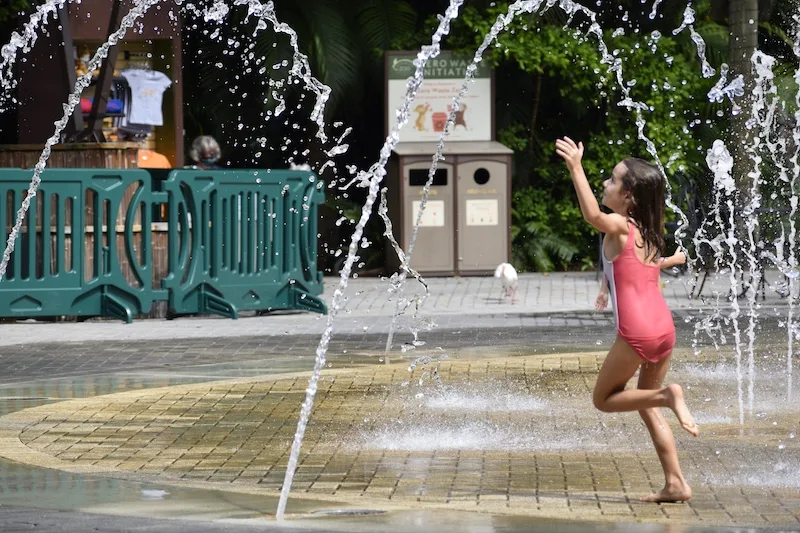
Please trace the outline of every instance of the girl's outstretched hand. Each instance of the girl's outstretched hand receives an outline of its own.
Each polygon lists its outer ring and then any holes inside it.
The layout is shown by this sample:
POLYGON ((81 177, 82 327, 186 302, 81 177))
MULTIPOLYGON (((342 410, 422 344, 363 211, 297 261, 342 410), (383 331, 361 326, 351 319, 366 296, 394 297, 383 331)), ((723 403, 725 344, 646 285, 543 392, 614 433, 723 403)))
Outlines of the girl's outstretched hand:
POLYGON ((607 307, 608 303, 608 293, 602 290, 598 295, 596 299, 595 306, 596 311, 603 311, 607 307))
POLYGON ((674 255, 667 257, 662 258, 661 263, 661 269, 668 269, 680 265, 685 264, 687 260, 686 254, 681 251, 677 251, 674 255))
POLYGON ((565 160, 567 166, 570 171, 580 165, 584 150, 583 142, 576 143, 570 138, 565 136, 561 139, 556 139, 556 153, 565 160))

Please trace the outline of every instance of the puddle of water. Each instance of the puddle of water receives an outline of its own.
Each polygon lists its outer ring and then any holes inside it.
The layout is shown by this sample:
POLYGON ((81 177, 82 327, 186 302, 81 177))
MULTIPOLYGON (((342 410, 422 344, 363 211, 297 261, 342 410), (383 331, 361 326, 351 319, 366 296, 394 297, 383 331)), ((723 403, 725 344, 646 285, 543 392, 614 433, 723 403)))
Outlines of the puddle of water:
MULTIPOLYGON (((59 471, 0 461, 0 496, 3 506, 26 507, 42 509, 153 518, 199 520, 263 519, 268 512, 273 512, 277 505, 277 499, 261 494, 247 494, 232 492, 171 486, 167 484, 142 482, 118 479, 83 476, 59 471)), ((289 505, 292 513, 305 513, 332 505, 324 502, 296 500, 289 505)))
POLYGON ((756 533, 757 529, 742 530, 709 526, 698 527, 673 523, 666 525, 647 523, 573 521, 514 516, 496 516, 480 513, 439 510, 409 510, 388 513, 376 516, 350 516, 328 517, 324 521, 319 519, 305 520, 292 519, 288 523, 294 526, 329 531, 338 531, 380 533, 401 533, 427 531, 447 533, 527 533, 534 531, 538 533, 702 533, 729 533, 740 532, 756 533))
MULTIPOLYGON (((5 506, 82 512, 118 516, 189 520, 237 526, 253 526, 255 531, 275 531, 276 524, 271 514, 277 506, 277 497, 177 487, 152 483, 88 477, 0 462, 0 497, 5 506)), ((320 501, 290 499, 287 508, 287 520, 281 524, 281 530, 294 530, 357 533, 408 533, 422 531, 435 531, 445 533, 520 533, 534 531, 541 533, 696 533, 731 532, 730 528, 724 528, 636 523, 599 523, 506 516, 493 516, 488 514, 442 510, 412 510, 372 513, 380 509, 351 508, 320 501)))
POLYGON ((145 498, 149 491, 160 490, 149 485, 137 483, 130 483, 115 479, 105 478, 83 477, 56 470, 36 468, 0 460, 0 493, 4 505, 19 506, 27 506, 34 505, 38 508, 61 510, 71 510, 118 501, 135 501, 145 498))
MULTIPOLYGON (((0 416, 2 416, 28 408, 68 399, 87 398, 123 392, 229 379, 253 377, 303 371, 307 371, 311 357, 295 356, 283 358, 273 358, 255 361, 224 363, 152 370, 107 373, 76 377, 69 376, 0 385, 0 416)), ((350 366, 362 366, 366 364, 374 364, 374 360, 358 358, 350 366)))
POLYGON ((5 414, 18 410, 18 405, 22 408, 30 407, 37 402, 47 402, 78 398, 85 398, 127 391, 171 386, 202 381, 208 381, 208 377, 199 378, 163 373, 111 373, 77 377, 65 377, 33 381, 19 384, 8 384, 0 386, 0 413, 5 414))
POLYGON ((387 511, 371 509, 332 509, 328 510, 322 510, 314 511, 310 514, 313 516, 357 516, 378 515, 383 514, 387 511))

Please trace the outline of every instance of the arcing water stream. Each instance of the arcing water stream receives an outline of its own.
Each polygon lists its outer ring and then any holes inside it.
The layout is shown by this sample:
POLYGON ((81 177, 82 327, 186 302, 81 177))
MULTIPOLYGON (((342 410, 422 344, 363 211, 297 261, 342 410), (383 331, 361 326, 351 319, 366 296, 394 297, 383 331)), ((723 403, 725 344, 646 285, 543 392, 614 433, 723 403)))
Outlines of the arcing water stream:
POLYGON ((21 34, 14 32, 9 43, 3 46, 0 52, 0 114, 8 109, 6 104, 11 92, 16 86, 16 80, 12 71, 18 51, 22 50, 25 54, 30 51, 38 38, 40 26, 47 22, 49 15, 56 15, 57 12, 68 0, 49 0, 36 8, 29 20, 24 26, 21 34))
POLYGON ((368 186, 368 197, 362 209, 361 217, 352 235, 347 258, 340 274, 340 283, 333 296, 325 329, 316 352, 316 359, 313 373, 309 383, 301 410, 296 433, 294 439, 276 516, 279 520, 283 516, 305 431, 312 408, 320 373, 326 362, 327 350, 333 330, 333 323, 341 305, 342 298, 356 257, 363 230, 371 214, 374 203, 380 190, 380 184, 386 173, 385 168, 393 150, 399 141, 399 131, 407 121, 410 114, 410 107, 422 82, 425 66, 430 59, 440 54, 442 37, 449 32, 451 22, 457 15, 463 0, 452 0, 432 38, 431 45, 423 47, 415 62, 415 74, 408 82, 405 102, 398 112, 397 121, 380 152, 380 159, 366 172, 361 173, 359 177, 362 186, 368 186))

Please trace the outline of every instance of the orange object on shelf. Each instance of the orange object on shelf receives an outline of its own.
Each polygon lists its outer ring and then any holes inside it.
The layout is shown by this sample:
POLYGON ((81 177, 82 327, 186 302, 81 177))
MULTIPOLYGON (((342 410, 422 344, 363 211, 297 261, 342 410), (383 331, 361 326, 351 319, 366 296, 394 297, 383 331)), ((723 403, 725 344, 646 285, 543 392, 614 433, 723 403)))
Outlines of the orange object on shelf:
POLYGON ((138 168, 173 168, 173 166, 165 155, 146 149, 140 149, 138 152, 138 168))

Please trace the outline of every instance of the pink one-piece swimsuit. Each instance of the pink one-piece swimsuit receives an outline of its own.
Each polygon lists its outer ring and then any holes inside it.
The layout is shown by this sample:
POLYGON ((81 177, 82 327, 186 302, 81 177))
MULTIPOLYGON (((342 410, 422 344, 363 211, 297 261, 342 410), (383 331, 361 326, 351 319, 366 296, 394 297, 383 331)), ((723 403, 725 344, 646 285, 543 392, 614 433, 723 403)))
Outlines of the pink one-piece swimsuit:
POLYGON ((604 274, 609 284, 609 292, 614 310, 617 332, 646 362, 656 363, 670 354, 675 344, 675 326, 670 312, 659 286, 660 274, 660 266, 644 264, 636 254, 634 224, 629 221, 629 232, 627 241, 621 253, 612 261, 607 261, 604 250, 602 256, 604 274))

